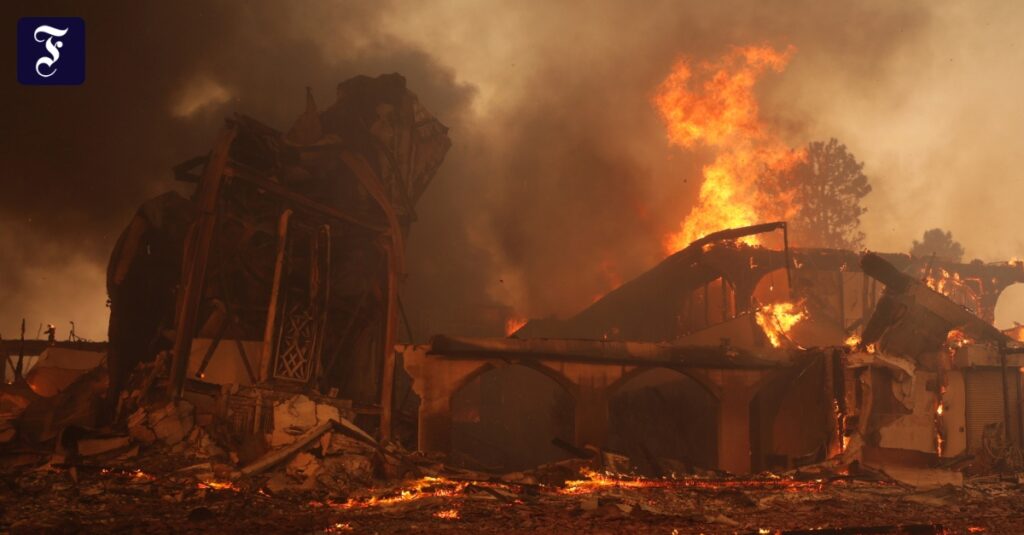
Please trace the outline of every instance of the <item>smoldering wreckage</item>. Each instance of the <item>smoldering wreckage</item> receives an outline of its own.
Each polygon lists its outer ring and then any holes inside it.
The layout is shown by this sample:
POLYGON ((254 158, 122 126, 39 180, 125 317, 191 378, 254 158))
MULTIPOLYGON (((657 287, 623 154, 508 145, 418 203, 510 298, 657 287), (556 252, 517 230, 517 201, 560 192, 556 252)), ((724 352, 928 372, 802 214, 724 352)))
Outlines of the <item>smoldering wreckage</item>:
POLYGON ((183 531, 336 532, 565 530, 775 533, 1010 533, 1023 513, 1022 333, 993 328, 995 304, 1005 287, 1024 281, 1024 263, 951 263, 931 258, 789 247, 785 222, 722 230, 700 239, 566 320, 530 320, 501 338, 436 334, 426 344, 414 344, 399 296, 405 247, 417 204, 450 149, 447 129, 424 108, 399 75, 353 78, 339 85, 336 102, 321 113, 309 94, 305 111, 286 134, 241 115, 229 118, 210 152, 175 167, 176 178, 196 187, 190 199, 169 192, 144 204, 121 235, 109 263, 110 343, 3 341, 8 370, 0 418, 2 531, 183 531), (782 247, 750 245, 757 236, 776 236, 782 247))

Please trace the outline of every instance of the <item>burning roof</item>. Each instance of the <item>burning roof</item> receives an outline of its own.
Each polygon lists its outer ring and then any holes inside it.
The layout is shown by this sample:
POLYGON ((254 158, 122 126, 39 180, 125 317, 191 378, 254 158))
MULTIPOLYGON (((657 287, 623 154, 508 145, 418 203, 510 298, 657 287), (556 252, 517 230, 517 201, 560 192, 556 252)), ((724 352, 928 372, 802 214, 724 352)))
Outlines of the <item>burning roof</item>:
MULTIPOLYGON (((769 305, 802 302, 791 314, 804 314, 809 332, 811 323, 819 326, 806 342, 811 345, 840 345, 864 327, 883 289, 860 271, 860 254, 851 251, 784 247, 780 250, 743 243, 744 237, 785 229, 781 222, 713 233, 672 255, 648 271, 614 289, 578 313, 566 319, 533 319, 512 335, 522 338, 576 338, 659 342, 670 341, 769 305)), ((960 281, 943 285, 956 308, 979 317, 983 324, 991 321, 1000 292, 1012 284, 1024 281, 1024 266, 1010 263, 957 263, 917 258, 902 254, 875 254, 904 277, 921 278, 941 270, 960 281)))

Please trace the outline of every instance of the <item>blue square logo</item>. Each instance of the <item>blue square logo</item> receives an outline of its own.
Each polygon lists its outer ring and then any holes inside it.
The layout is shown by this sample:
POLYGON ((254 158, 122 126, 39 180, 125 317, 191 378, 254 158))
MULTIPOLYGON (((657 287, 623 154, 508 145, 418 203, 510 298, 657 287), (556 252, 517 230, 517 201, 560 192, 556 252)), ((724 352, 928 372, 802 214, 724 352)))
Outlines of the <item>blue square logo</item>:
POLYGON ((32 85, 79 85, 85 81, 85 26, 83 18, 73 17, 25 17, 19 19, 17 31, 18 79, 21 84, 32 85))

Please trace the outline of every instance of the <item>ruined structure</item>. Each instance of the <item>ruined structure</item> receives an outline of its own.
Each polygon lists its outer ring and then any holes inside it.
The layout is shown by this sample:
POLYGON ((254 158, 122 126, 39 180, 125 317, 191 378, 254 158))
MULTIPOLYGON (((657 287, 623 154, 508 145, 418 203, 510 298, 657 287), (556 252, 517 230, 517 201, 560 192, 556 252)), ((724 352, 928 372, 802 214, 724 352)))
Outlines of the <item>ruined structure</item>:
MULTIPOLYGON (((434 450, 482 456, 504 444, 512 424, 496 430, 482 421, 486 413, 526 418, 521 410, 499 410, 489 405, 532 403, 537 391, 515 392, 550 380, 566 393, 560 426, 531 422, 534 432, 555 434, 535 440, 535 446, 554 439, 626 452, 636 466, 652 469, 697 465, 746 472, 818 462, 839 454, 880 462, 890 460, 922 466, 935 465, 939 456, 953 457, 981 449, 981 430, 994 424, 1014 425, 1006 437, 1019 445, 1019 409, 995 410, 1008 405, 1019 406, 1019 365, 1008 338, 990 325, 1000 292, 1013 283, 1024 282, 1022 264, 955 264, 893 254, 864 256, 849 251, 810 249, 771 249, 743 244, 738 239, 758 233, 786 231, 784 222, 714 233, 696 242, 566 320, 532 320, 508 339, 472 339, 438 336, 430 344, 399 348, 414 391, 420 396, 418 446, 434 450), (778 317, 780 302, 799 303, 800 318, 778 317), (536 370, 531 381, 515 382, 513 368, 536 370), (460 400, 475 389, 477 406, 467 413, 460 400), (950 332, 961 333, 952 351, 947 343, 950 332), (480 435, 466 443, 464 433, 480 435)), ((505 460, 515 466, 517 452, 505 452, 505 460)), ((550 461, 566 452, 551 451, 550 461)))
POLYGON ((426 111, 398 74, 355 78, 338 85, 336 103, 319 113, 310 92, 306 110, 286 134, 241 115, 227 120, 211 152, 183 163, 175 169, 178 180, 196 184, 191 200, 169 193, 145 204, 122 235, 111 258, 108 281, 111 304, 110 343, 111 391, 117 395, 137 362, 151 361, 166 350, 170 367, 169 393, 177 398, 187 391, 221 398, 220 385, 235 385, 225 403, 238 429, 265 429, 264 417, 271 401, 299 393, 352 400, 335 405, 384 418, 382 429, 388 430, 388 411, 380 411, 380 399, 390 399, 390 375, 399 311, 398 290, 404 267, 404 241, 415 216, 415 205, 433 178, 450 145, 446 128, 426 111))

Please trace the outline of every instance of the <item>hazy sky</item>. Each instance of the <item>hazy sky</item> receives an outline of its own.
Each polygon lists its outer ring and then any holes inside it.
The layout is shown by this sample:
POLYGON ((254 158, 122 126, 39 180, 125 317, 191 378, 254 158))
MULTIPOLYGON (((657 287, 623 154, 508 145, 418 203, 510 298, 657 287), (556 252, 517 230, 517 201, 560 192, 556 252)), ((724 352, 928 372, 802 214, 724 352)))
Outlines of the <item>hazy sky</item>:
MULTIPOLYGON (((453 147, 445 165, 422 201, 410 241, 407 302, 425 315, 438 303, 510 305, 526 316, 566 315, 661 259, 661 241, 689 211, 709 153, 670 147, 649 98, 677 58, 713 59, 733 45, 762 44, 797 48, 785 72, 767 74, 758 86, 762 115, 792 146, 836 136, 863 162, 873 187, 863 221, 869 249, 902 252, 929 227, 949 228, 974 259, 995 260, 1024 255, 1024 240, 1015 232, 1024 182, 1017 179, 1024 128, 1023 4, 1013 2, 769 1, 536 2, 214 2, 54 4, 41 13, 37 5, 5 3, 5 28, 25 14, 82 15, 89 35, 86 85, 78 88, 19 87, 11 75, 2 87, 8 115, 2 126, 3 191, 0 201, 0 335, 12 338, 23 315, 33 337, 39 323, 54 322, 65 336, 68 320, 77 321, 80 335, 105 339, 104 268, 113 242, 140 202, 172 186, 170 166, 208 149, 223 117, 238 110, 284 130, 303 109, 304 86, 311 85, 322 108, 331 104, 335 83, 357 74, 403 73, 428 109, 451 128, 453 147)), ((9 53, 0 66, 14 72, 9 53)))

